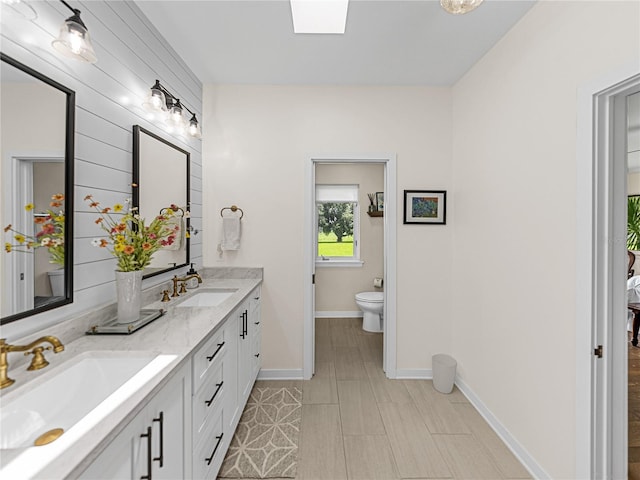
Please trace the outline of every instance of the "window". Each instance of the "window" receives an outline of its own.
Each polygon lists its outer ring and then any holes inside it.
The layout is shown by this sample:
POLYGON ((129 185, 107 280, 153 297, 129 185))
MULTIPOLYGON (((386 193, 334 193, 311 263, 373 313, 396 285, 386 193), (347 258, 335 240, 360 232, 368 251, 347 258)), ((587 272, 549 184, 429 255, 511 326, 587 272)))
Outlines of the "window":
POLYGON ((363 264, 359 259, 359 218, 358 185, 316 185, 317 253, 317 265, 336 266, 357 266, 363 264))

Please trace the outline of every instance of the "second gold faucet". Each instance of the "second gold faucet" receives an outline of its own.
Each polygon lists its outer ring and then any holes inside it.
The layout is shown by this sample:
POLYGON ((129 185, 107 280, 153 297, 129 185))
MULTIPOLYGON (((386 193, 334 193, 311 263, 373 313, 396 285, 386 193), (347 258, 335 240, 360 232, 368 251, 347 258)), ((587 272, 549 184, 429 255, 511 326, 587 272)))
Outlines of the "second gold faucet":
POLYGON ((178 297, 180 293, 186 293, 186 289, 182 288, 179 292, 177 286, 179 282, 185 282, 193 278, 197 279, 199 284, 201 284, 202 280, 201 276, 197 273, 191 274, 184 277, 180 278, 175 274, 172 280, 173 284, 173 292, 171 297, 178 297))

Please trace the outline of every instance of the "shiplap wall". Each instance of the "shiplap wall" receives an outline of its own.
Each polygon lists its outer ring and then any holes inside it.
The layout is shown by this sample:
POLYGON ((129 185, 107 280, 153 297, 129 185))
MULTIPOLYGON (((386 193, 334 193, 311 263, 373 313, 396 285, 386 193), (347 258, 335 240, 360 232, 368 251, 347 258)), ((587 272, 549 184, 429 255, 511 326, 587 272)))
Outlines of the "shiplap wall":
MULTIPOLYGON (((90 65, 60 56, 50 46, 64 20, 72 13, 58 1, 29 1, 39 17, 31 21, 14 15, 2 4, 0 48, 4 53, 76 91, 75 156, 74 254, 74 302, 66 306, 2 326, 2 336, 10 339, 34 332, 99 305, 115 301, 114 273, 116 261, 106 250, 92 247, 89 241, 100 234, 94 223, 96 215, 83 200, 88 193, 105 205, 112 205, 131 196, 133 125, 139 124, 191 153, 191 223, 195 229, 202 230, 202 165, 200 140, 172 135, 158 124, 149 122, 140 106, 150 86, 158 79, 202 120, 202 84, 132 1, 74 1, 70 5, 81 10, 81 16, 89 30, 98 59, 96 64, 90 65)), ((202 267, 202 233, 191 237, 191 261, 202 267)), ((143 288, 167 281, 176 271, 144 280, 143 288)))

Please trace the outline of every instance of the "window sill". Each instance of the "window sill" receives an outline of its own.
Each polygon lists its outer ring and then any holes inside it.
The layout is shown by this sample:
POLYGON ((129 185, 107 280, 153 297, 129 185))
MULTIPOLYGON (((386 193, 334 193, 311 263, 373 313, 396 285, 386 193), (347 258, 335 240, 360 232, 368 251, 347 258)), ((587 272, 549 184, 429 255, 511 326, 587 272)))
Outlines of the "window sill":
POLYGON ((363 267, 364 262, 360 260, 337 260, 331 259, 329 260, 316 260, 315 267, 363 267))

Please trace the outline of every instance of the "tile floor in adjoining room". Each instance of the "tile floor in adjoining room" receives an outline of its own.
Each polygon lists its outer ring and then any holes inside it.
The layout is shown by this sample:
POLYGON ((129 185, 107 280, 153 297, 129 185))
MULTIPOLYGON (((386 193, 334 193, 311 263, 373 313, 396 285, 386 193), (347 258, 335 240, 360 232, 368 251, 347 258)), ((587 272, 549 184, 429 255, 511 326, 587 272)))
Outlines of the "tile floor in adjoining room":
POLYGON ((447 395, 438 393, 429 380, 391 380, 386 378, 382 368, 382 334, 365 333, 361 327, 362 319, 316 319, 316 373, 311 381, 257 381, 256 386, 297 386, 303 391, 303 407, 299 449, 297 479, 311 480, 440 479, 518 479, 531 478, 529 474, 458 389, 447 395))

